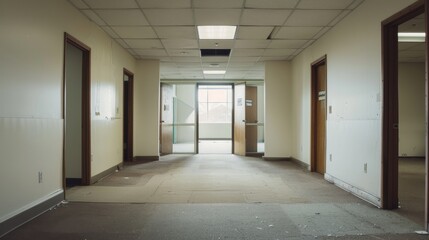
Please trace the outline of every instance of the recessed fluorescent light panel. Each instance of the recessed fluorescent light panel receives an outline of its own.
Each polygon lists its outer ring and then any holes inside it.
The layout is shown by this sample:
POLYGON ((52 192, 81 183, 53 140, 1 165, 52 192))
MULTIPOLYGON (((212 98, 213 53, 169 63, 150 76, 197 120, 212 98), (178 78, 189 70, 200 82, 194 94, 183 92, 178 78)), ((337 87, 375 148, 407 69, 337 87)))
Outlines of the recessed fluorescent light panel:
POLYGON ((203 73, 206 75, 221 75, 226 73, 226 70, 203 70, 203 73))
POLYGON ((197 26, 198 30, 199 39, 234 39, 237 26, 197 26))
POLYGON ((425 42, 425 33, 423 32, 399 32, 398 35, 398 42, 425 42))

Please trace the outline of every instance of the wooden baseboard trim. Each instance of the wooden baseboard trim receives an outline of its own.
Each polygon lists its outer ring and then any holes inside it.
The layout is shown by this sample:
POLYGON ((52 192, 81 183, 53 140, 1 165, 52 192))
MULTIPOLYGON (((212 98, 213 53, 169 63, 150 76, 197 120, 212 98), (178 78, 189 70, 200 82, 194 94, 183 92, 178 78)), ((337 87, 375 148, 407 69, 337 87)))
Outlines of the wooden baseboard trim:
POLYGON ((310 165, 298 159, 291 157, 290 160, 301 167, 302 168, 308 171, 310 171, 310 165))
POLYGON ((157 161, 159 160, 159 156, 135 156, 133 160, 133 161, 140 162, 146 162, 157 161))
POLYGON ((52 196, 30 208, 10 218, 0 223, 0 238, 1 238, 10 232, 39 216, 47 211, 53 207, 61 203, 64 199, 64 190, 60 190, 52 194, 52 196))
POLYGON ((108 169, 92 177, 91 178, 91 184, 93 184, 97 182, 103 178, 113 173, 117 170, 121 169, 123 167, 123 163, 121 163, 108 169))

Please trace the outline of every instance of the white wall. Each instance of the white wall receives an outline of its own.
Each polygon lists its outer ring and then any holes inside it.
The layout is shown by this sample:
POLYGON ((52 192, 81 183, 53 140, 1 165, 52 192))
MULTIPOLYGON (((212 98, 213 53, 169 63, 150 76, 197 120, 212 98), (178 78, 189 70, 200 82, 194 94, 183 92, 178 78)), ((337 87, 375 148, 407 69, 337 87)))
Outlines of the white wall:
POLYGON ((134 80, 134 156, 159 156, 159 124, 160 122, 159 118, 160 82, 159 73, 160 65, 159 60, 141 60, 137 62, 137 71, 134 80))
POLYGON ((292 154, 292 146, 293 142, 292 135, 292 85, 292 70, 290 62, 286 61, 270 61, 265 63, 265 157, 290 157, 292 154))
POLYGON ((65 87, 65 125, 65 148, 64 150, 65 154, 64 158, 65 164, 65 170, 66 178, 82 178, 82 121, 82 75, 83 51, 70 44, 66 44, 66 49, 65 70, 66 68, 65 87))
POLYGON ((398 72, 399 102, 399 156, 425 156, 425 63, 400 63, 398 72))
POLYGON ((0 61, 0 151, 1 166, 0 171, 0 190, 1 194, 0 217, 1 222, 39 203, 53 194, 62 193, 62 165, 63 137, 62 100, 64 32, 68 32, 91 48, 91 112, 92 175, 97 174, 121 162, 122 140, 122 120, 117 118, 121 116, 122 74, 122 67, 134 71, 135 60, 100 29, 80 13, 66 1, 50 0, 31 1, 27 0, 2 0, 0 4, 0 43, 1 48, 0 61), (38 171, 43 172, 43 183, 38 183, 38 171), (95 111, 99 111, 100 115, 95 117, 95 111), (116 106, 120 110, 116 113, 116 106))
POLYGON ((380 0, 378 1, 366 1, 329 32, 294 59, 292 63, 293 73, 293 126, 294 132, 293 157, 309 164, 310 160, 310 64, 327 53, 327 105, 332 107, 332 114, 327 115, 327 155, 326 174, 367 193, 372 197, 379 199, 381 195, 381 90, 381 22, 410 4, 415 0, 380 0), (364 163, 368 163, 368 173, 364 172, 364 163), (328 160, 332 153, 332 161, 328 160))

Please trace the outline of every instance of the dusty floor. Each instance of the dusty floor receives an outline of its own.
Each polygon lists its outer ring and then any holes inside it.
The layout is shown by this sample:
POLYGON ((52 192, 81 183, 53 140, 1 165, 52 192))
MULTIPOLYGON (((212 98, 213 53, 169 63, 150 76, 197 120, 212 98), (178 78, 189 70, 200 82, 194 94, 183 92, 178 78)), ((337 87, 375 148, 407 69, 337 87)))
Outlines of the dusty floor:
POLYGON ((9 234, 3 239, 104 239, 281 239, 428 239, 428 236, 414 234, 414 230, 422 230, 419 225, 394 211, 385 211, 376 208, 323 180, 321 175, 307 172, 290 162, 268 162, 257 158, 239 157, 232 155, 176 155, 162 157, 161 161, 142 164, 133 164, 89 187, 76 187, 67 191, 67 199, 73 202, 59 206, 9 234))

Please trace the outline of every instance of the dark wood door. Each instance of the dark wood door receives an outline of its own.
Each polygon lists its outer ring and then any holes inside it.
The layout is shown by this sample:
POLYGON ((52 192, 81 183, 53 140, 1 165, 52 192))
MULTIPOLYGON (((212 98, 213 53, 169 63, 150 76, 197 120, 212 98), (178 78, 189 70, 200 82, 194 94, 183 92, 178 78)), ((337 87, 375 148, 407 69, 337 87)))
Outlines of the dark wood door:
POLYGON ((258 127, 256 124, 258 123, 257 114, 257 87, 255 86, 246 86, 246 108, 245 106, 246 112, 246 127, 245 131, 246 141, 246 152, 257 152, 257 141, 258 137, 257 135, 258 131, 258 127))
POLYGON ((327 99, 326 90, 326 63, 321 65, 317 66, 316 72, 316 97, 315 95, 316 103, 316 146, 315 144, 316 149, 315 154, 316 152, 316 172, 323 174, 325 173, 326 166, 326 158, 325 160, 326 152, 326 97, 327 99))
POLYGON ((123 99, 123 161, 133 161, 133 74, 124 68, 124 72, 123 99))
POLYGON ((234 154, 245 156, 246 152, 246 111, 245 107, 246 93, 246 87, 244 83, 242 84, 236 84, 234 87, 234 154))
POLYGON ((170 154, 173 152, 173 98, 174 94, 173 90, 173 86, 168 84, 161 84, 161 107, 160 111, 161 115, 160 130, 160 151, 161 155, 170 154))

